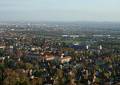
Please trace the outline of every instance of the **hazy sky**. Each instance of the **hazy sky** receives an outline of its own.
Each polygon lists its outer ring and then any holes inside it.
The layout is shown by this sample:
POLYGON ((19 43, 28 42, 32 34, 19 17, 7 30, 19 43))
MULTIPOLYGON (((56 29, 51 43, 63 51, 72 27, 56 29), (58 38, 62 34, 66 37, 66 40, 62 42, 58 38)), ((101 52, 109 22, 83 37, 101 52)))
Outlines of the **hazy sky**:
POLYGON ((23 21, 21 20, 28 21, 120 21, 120 0, 0 0, 0 21, 23 21))

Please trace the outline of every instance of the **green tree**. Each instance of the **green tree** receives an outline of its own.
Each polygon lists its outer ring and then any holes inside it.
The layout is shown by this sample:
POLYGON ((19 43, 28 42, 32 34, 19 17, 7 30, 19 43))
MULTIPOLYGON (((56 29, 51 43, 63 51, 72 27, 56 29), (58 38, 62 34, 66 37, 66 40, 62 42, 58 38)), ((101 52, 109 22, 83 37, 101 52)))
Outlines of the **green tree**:
POLYGON ((4 84, 3 83, 4 77, 4 68, 5 68, 4 64, 0 64, 0 85, 4 84))

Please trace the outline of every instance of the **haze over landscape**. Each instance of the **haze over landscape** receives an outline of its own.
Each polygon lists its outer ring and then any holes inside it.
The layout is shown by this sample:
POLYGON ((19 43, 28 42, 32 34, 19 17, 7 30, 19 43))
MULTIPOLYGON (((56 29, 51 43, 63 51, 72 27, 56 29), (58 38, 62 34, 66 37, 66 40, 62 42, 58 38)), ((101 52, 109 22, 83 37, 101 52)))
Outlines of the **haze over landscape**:
POLYGON ((104 21, 119 22, 120 20, 120 9, 119 11, 120 5, 120 0, 0 0, 0 21, 104 21))
POLYGON ((120 0, 0 0, 0 85, 120 85, 120 0))

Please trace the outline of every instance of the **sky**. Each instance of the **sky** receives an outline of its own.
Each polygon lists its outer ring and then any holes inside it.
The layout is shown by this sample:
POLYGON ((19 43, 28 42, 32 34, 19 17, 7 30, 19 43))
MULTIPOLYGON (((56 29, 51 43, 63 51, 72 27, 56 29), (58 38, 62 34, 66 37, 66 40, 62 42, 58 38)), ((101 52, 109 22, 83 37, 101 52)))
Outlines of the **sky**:
POLYGON ((120 22, 120 0, 0 0, 0 21, 107 21, 120 22))

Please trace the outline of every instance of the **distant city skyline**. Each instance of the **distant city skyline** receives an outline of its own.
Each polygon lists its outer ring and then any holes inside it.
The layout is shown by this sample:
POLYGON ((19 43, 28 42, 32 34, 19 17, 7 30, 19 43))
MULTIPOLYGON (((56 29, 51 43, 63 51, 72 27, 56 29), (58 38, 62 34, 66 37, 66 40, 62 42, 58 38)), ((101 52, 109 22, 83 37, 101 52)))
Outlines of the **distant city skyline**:
POLYGON ((0 21, 107 21, 116 22, 120 22, 120 9, 119 11, 120 5, 120 0, 1 0, 0 3, 0 21))

